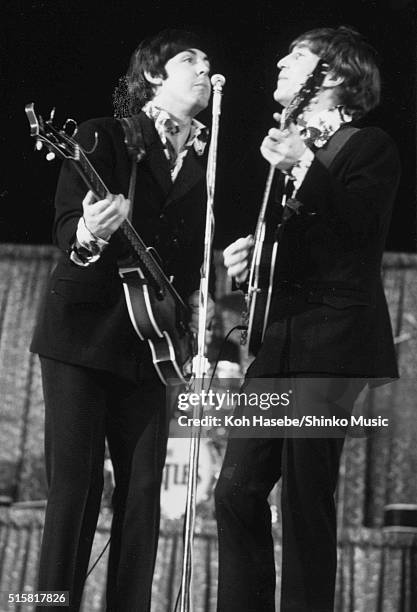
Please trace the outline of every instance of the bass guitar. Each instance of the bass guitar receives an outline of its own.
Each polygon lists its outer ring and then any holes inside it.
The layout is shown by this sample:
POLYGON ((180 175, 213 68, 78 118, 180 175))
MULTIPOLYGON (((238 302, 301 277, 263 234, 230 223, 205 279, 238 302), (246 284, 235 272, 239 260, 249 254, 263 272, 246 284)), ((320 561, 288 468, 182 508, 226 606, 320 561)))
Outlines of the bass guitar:
MULTIPOLYGON (((164 384, 185 383, 187 370, 193 356, 193 338, 189 328, 190 311, 162 269, 152 247, 147 247, 129 220, 125 220, 116 232, 126 248, 128 255, 119 265, 119 272, 123 286, 128 312, 134 329, 140 340, 147 342, 150 348, 154 366, 159 377, 164 384)), ((99 201, 111 193, 88 159, 88 155, 74 139, 75 130, 70 137, 65 131, 68 125, 76 125, 73 120, 68 120, 61 131, 53 125, 53 112, 48 122, 36 116, 33 102, 24 108, 30 124, 31 134, 36 140, 38 150, 45 144, 49 152, 46 158, 50 159, 56 155, 71 162, 86 184, 99 201)))
MULTIPOLYGON (((248 344, 249 354, 256 355, 262 343, 268 322, 270 309, 278 248, 278 233, 279 227, 272 227, 268 222, 267 214, 271 191, 275 175, 275 167, 270 165, 260 211, 254 234, 254 243, 249 271, 247 289, 245 293, 245 309, 242 315, 242 324, 245 328, 241 335, 241 345, 248 344)), ((317 93, 322 83, 328 67, 321 59, 302 87, 281 115, 280 129, 285 131, 317 93)), ((285 188, 281 200, 281 204, 284 208, 286 202, 285 188)), ((285 185, 289 178, 285 177, 285 185)))

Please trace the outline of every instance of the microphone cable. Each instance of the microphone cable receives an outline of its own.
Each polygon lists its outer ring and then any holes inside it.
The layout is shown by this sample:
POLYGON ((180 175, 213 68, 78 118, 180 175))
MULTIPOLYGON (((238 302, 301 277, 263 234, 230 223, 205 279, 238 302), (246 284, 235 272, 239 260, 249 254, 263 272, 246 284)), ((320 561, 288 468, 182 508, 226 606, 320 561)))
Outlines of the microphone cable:
POLYGON ((105 545, 93 564, 86 574, 86 580, 90 575, 97 565, 103 556, 109 545, 111 540, 111 536, 110 536, 107 541, 105 545))

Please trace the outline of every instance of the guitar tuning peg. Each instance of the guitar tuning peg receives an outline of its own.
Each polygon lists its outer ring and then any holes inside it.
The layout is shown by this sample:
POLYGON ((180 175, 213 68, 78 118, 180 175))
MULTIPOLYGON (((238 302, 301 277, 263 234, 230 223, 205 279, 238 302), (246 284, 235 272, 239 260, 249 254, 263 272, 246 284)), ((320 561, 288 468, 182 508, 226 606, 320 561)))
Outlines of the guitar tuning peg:
POLYGON ((43 144, 40 140, 36 140, 35 145, 35 150, 39 151, 43 148, 43 144))
POLYGON ((49 121, 53 121, 55 114, 55 112, 56 110, 54 106, 51 110, 50 115, 49 121))
POLYGON ((55 153, 51 152, 49 152, 46 156, 46 160, 49 161, 53 161, 55 158, 55 153))

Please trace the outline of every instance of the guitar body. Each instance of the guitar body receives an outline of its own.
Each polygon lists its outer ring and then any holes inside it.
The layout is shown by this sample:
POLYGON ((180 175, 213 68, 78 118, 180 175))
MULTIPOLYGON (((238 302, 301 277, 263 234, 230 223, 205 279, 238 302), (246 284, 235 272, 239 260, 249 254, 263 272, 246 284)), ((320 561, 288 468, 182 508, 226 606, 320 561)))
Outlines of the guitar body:
POLYGON ((269 319, 270 306, 272 298, 273 282, 278 249, 277 230, 279 222, 279 217, 276 206, 271 206, 270 197, 275 177, 275 169, 271 166, 268 176, 261 209, 256 228, 254 245, 249 273, 248 284, 245 297, 246 309, 243 315, 243 324, 246 328, 241 337, 241 344, 248 345, 249 354, 256 356, 262 343, 269 319))
POLYGON ((248 346, 250 354, 257 355, 263 340, 268 323, 270 307, 272 296, 272 291, 278 245, 277 241, 270 240, 263 243, 259 253, 259 262, 254 273, 253 280, 253 291, 250 299, 247 299, 247 307, 246 314, 247 320, 245 323, 247 326, 248 346))
POLYGON ((135 267, 119 268, 119 273, 122 280, 128 312, 134 329, 141 341, 147 341, 151 351, 154 366, 159 377, 165 385, 175 382, 185 382, 184 371, 191 360, 193 355, 193 348, 192 335, 188 328, 187 315, 169 293, 163 299, 159 299, 154 289, 148 282, 141 268, 135 267))

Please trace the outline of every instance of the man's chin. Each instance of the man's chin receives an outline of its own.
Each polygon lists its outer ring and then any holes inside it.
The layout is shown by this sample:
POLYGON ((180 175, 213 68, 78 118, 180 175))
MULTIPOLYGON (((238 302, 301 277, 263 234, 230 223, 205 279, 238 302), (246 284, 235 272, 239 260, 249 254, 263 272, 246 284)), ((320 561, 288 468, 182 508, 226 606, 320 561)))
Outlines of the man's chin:
POLYGON ((273 99, 283 107, 287 106, 289 102, 288 97, 277 89, 276 89, 273 94, 273 99))
POLYGON ((280 93, 278 89, 276 89, 273 94, 273 97, 275 101, 282 105, 285 103, 284 97, 282 93, 280 93))

